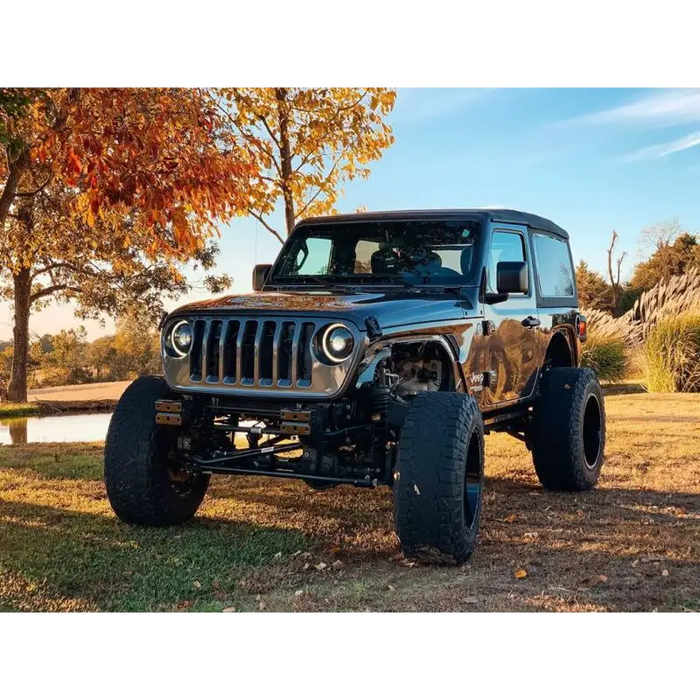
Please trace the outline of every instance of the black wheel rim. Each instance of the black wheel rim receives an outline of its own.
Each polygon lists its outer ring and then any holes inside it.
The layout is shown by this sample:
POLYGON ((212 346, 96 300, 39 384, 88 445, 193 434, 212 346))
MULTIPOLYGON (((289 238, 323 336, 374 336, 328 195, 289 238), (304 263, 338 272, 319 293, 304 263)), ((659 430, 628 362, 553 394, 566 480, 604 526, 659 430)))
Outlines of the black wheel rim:
POLYGON ((587 400, 584 412, 583 427, 583 438, 584 454, 586 465, 589 469, 594 469, 598 463, 602 446, 602 417, 600 404, 598 398, 595 394, 591 394, 587 400))
POLYGON ((482 490, 482 478, 481 473, 482 457, 481 450, 482 452, 481 442, 477 431, 473 431, 471 435, 468 447, 465 480, 464 513, 465 523, 467 529, 471 529, 477 524, 482 490))

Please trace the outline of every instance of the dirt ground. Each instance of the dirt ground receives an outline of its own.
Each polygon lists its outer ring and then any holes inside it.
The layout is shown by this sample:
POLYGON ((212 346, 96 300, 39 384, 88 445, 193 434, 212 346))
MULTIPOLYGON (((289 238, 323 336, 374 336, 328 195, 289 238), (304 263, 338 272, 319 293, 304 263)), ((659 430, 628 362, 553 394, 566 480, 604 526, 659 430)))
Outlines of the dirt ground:
POLYGON ((54 401, 77 401, 118 400, 122 393, 130 383, 129 381, 121 382, 108 382, 78 385, 60 386, 28 390, 28 398, 29 402, 54 401))
POLYGON ((546 493, 538 484, 529 454, 521 443, 505 435, 488 436, 485 500, 480 541, 472 561, 459 568, 424 567, 402 559, 392 525, 392 499, 388 489, 364 490, 343 487, 317 493, 298 482, 237 477, 215 479, 197 518, 186 526, 165 530, 132 529, 119 523, 109 509, 101 479, 101 446, 51 445, 0 448, 0 610, 236 610, 557 611, 700 610, 700 396, 639 394, 607 397, 608 433, 607 461, 600 484, 594 491, 579 495, 546 493))

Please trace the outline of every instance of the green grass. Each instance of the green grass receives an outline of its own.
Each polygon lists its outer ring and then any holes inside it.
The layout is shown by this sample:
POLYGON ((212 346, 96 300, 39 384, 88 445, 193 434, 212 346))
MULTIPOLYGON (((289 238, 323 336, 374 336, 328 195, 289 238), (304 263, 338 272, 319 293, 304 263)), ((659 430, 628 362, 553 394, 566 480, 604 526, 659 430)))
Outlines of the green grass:
POLYGON ((40 412, 40 407, 35 404, 29 403, 24 404, 8 403, 0 403, 0 418, 20 417, 38 415, 40 412))
POLYGON ((700 315, 682 315, 663 320, 652 330, 647 339, 645 349, 647 372, 647 384, 649 391, 665 393, 686 392, 700 392, 700 315))
POLYGON ((259 610, 283 611, 382 610, 412 611, 465 610, 681 610, 697 608, 700 556, 697 514, 700 510, 700 407, 700 395, 674 394, 607 396, 608 434, 605 465, 600 485, 587 494, 548 493, 540 489, 526 445, 502 433, 486 438, 486 481, 479 547, 466 567, 416 567, 402 558, 393 525, 393 501, 389 488, 357 489, 347 486, 319 492, 293 480, 256 477, 215 477, 197 516, 183 527, 148 529, 125 526, 112 514, 102 481, 102 444, 44 444, 0 446, 0 610, 62 611, 259 610), (520 566, 528 571, 527 579, 517 581, 512 574, 520 566))
POLYGON ((129 527, 116 521, 104 498, 102 481, 102 449, 100 445, 33 445, 0 450, 0 610, 106 610, 110 611, 189 610, 219 610, 233 606, 240 609, 256 605, 239 583, 253 570, 274 566, 279 557, 309 547, 309 540, 296 531, 200 517, 180 528, 152 529, 129 527))

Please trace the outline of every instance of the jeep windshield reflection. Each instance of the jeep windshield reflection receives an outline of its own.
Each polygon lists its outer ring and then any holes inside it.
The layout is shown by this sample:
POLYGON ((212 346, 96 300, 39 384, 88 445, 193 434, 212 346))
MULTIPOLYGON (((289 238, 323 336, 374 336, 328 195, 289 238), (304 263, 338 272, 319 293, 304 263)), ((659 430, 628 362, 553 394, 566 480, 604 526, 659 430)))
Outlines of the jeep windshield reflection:
POLYGON ((320 286, 345 284, 352 285, 436 285, 465 286, 479 283, 474 281, 480 225, 477 221, 388 221, 316 224, 299 227, 289 240, 272 272, 267 286, 308 285, 320 286))

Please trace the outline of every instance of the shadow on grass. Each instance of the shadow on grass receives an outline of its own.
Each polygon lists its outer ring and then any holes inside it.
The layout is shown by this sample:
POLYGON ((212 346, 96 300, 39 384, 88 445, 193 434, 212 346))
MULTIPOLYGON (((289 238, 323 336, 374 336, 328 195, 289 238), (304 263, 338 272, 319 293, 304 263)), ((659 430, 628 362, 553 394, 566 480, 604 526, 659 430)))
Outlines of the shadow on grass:
POLYGON ((46 606, 32 604, 32 591, 39 591, 42 598, 59 607, 62 600, 79 599, 86 607, 107 610, 153 610, 170 609, 182 602, 195 609, 220 609, 235 596, 236 582, 246 568, 263 566, 273 561, 276 553, 288 554, 308 546, 308 540, 297 531, 238 524, 200 518, 184 526, 164 529, 137 528, 123 525, 113 517, 67 511, 59 508, 0 500, 0 569, 25 582, 24 593, 6 595, 0 588, 0 607, 7 609, 41 609, 46 606))

